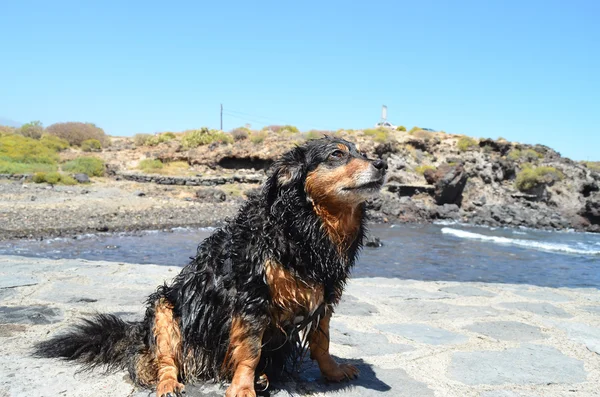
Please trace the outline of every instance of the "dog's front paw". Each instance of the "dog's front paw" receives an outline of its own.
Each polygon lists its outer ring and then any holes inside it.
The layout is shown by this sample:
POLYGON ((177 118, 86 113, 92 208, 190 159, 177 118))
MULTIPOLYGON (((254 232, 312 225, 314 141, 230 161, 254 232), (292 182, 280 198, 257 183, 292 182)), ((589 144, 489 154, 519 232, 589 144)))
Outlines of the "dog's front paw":
POLYGON ((256 397, 256 394, 253 385, 248 386, 243 384, 232 383, 226 391, 225 397, 256 397))
POLYGON ((184 385, 172 379, 168 379, 160 382, 157 387, 157 397, 182 397, 185 393, 184 389, 184 385))
POLYGON ((329 381, 336 382, 340 382, 344 380, 349 380, 357 378, 359 374, 359 370, 355 366, 348 364, 337 364, 337 365, 323 372, 324 377, 329 381))

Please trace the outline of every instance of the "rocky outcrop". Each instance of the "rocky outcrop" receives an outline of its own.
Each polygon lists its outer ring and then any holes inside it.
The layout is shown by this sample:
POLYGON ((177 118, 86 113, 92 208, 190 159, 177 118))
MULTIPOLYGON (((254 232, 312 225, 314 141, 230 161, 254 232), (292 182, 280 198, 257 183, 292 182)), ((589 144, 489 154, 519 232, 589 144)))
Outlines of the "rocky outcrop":
MULTIPOLYGON (((584 164, 563 157, 556 151, 546 146, 523 144, 488 138, 470 141, 466 147, 464 137, 439 132, 425 131, 404 132, 390 131, 384 136, 384 142, 375 142, 372 137, 358 130, 333 132, 353 142, 370 157, 384 159, 388 165, 388 180, 381 198, 369 204, 373 221, 388 221, 427 222, 437 219, 454 219, 458 221, 492 225, 523 226, 538 228, 571 228, 594 231, 599 228, 597 215, 600 174, 584 164), (544 179, 528 185, 516 184, 519 175, 527 167, 543 167, 554 169, 561 178, 544 179)), ((130 152, 130 145, 122 141, 122 151, 101 153, 107 163, 107 175, 126 180, 165 185, 200 186, 212 187, 234 183, 261 184, 266 178, 265 169, 283 153, 304 139, 302 135, 287 136, 283 134, 271 133, 266 135, 264 142, 254 143, 249 139, 227 144, 215 143, 187 150, 175 140, 152 147, 143 147, 130 152), (165 163, 181 160, 198 175, 192 177, 153 175, 119 171, 137 167, 139 161, 146 158, 159 159, 165 163)))
POLYGON ((589 221, 593 225, 600 225, 600 193, 595 194, 590 196, 586 201, 581 211, 581 215, 589 221))
POLYGON ((481 139, 479 143, 480 148, 484 148, 489 147, 490 149, 499 153, 502 155, 506 155, 508 153, 512 146, 510 142, 502 140, 495 140, 488 138, 484 139, 481 139))
POLYGON ((424 176, 427 182, 435 186, 434 197, 435 200, 438 205, 449 204, 460 204, 462 200, 462 193, 467 181, 467 177, 464 168, 461 164, 455 165, 443 164, 435 170, 429 170, 425 171, 424 176))

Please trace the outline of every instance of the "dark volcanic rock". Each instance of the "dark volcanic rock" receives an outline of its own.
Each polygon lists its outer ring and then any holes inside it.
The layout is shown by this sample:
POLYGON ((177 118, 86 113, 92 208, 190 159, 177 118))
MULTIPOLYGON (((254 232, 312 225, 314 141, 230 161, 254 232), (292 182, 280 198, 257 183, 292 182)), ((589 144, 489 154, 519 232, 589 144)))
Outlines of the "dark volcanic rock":
POLYGON ((78 183, 89 183, 90 181, 90 180, 88 175, 83 173, 76 173, 78 174, 74 174, 73 177, 78 183))
POLYGON ((365 240, 365 246, 374 248, 378 248, 383 246, 383 243, 382 243, 380 238, 373 236, 368 236, 365 240))
POLYGON ((460 205, 462 198, 462 193, 467 181, 467 176, 462 165, 455 165, 443 164, 434 171, 432 170, 428 170, 423 174, 428 183, 435 185, 434 199, 438 205, 449 204, 456 204, 460 205))
POLYGON ((456 220, 460 219, 460 210, 457 204, 444 204, 431 209, 431 219, 451 219, 456 220))
POLYGON ((417 138, 412 138, 404 142, 407 144, 414 147, 416 149, 418 149, 422 151, 429 152, 430 148, 430 145, 424 140, 417 138))
POLYGON ((488 138, 480 140, 479 145, 479 146, 483 148, 486 147, 491 147, 492 150, 498 152, 502 155, 506 155, 510 149, 511 148, 511 144, 507 141, 495 140, 488 138))
POLYGON ((221 202, 226 201, 227 198, 226 193, 221 190, 214 188, 206 188, 204 189, 200 189, 196 191, 196 198, 204 202, 221 202))
POLYGON ((516 165, 514 162, 504 159, 499 159, 496 164, 499 166, 503 173, 503 179, 506 180, 514 179, 516 176, 516 165))
POLYGON ((587 219, 588 219, 591 224, 600 225, 600 194, 596 193, 588 198, 580 214, 587 219))
POLYGON ((378 144, 374 149, 375 154, 380 158, 382 158, 387 155, 390 154, 394 153, 398 153, 399 151, 397 144, 390 142, 386 142, 388 143, 378 144))

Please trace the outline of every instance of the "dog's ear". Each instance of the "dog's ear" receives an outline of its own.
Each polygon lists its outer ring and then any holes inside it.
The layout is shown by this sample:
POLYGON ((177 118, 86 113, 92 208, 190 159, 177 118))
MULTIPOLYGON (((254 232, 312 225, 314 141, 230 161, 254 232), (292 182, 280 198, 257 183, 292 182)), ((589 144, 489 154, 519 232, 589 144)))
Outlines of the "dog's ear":
POLYGON ((272 173, 265 184, 266 202, 269 208, 276 199, 278 194, 281 189, 296 184, 301 183, 305 173, 306 165, 306 150, 299 146, 284 154, 282 158, 274 163, 271 169, 272 173))

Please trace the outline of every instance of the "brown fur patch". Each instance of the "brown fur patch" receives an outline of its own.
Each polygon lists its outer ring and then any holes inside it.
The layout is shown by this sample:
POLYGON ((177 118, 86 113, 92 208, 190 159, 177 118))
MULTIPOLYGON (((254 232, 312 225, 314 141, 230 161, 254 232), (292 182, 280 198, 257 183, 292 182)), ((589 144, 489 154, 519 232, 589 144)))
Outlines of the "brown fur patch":
POLYGON ((222 370, 226 376, 232 376, 232 381, 226 395, 230 395, 231 391, 249 388, 253 390, 255 371, 260 359, 260 355, 262 346, 262 337, 264 329, 257 333, 252 331, 241 317, 235 317, 232 322, 230 333, 230 338, 229 345, 225 360, 222 366, 222 370))
POLYGON ((342 380, 355 378, 359 372, 354 366, 344 364, 340 365, 333 359, 329 352, 329 342, 330 338, 329 327, 331 312, 327 312, 324 317, 320 320, 318 328, 312 332, 309 341, 310 354, 312 359, 316 360, 321 372, 328 380, 338 382, 342 380))
POLYGON ((153 354, 148 351, 144 351, 143 353, 138 354, 136 358, 135 371, 135 382, 144 387, 150 387, 156 384, 158 373, 155 359, 153 354))
POLYGON ((277 309, 273 314, 277 323, 292 319, 298 312, 306 312, 311 313, 320 305, 324 298, 323 287, 310 284, 293 276, 290 272, 274 261, 267 261, 265 264, 265 277, 270 290, 272 299, 277 309))
POLYGON ((331 317, 331 312, 327 312, 324 316, 320 321, 317 329, 313 331, 309 340, 309 344, 310 352, 311 359, 315 359, 320 364, 322 359, 324 355, 329 355, 329 325, 331 317))
POLYGON ((341 143, 338 143, 337 146, 340 150, 347 152, 349 152, 349 148, 345 145, 341 143))
POLYGON ((156 305, 155 310, 153 335, 155 339, 155 347, 154 356, 158 379, 157 394, 159 396, 183 387, 183 385, 177 383, 181 361, 182 348, 181 343, 181 335, 179 325, 173 315, 173 306, 165 300, 161 299, 156 305))
POLYGON ((354 239, 358 230, 362 216, 362 212, 357 203, 347 201, 340 197, 338 193, 341 188, 354 186, 355 174, 365 171, 370 166, 370 162, 355 158, 351 160, 344 166, 331 170, 321 166, 308 174, 306 179, 305 186, 306 191, 313 201, 314 210, 322 220, 331 239, 338 247, 342 255, 354 239))

